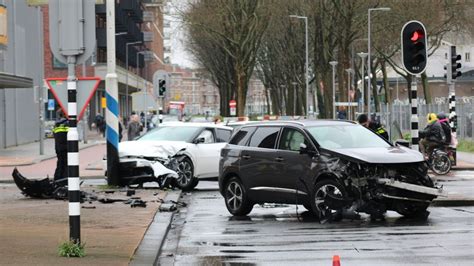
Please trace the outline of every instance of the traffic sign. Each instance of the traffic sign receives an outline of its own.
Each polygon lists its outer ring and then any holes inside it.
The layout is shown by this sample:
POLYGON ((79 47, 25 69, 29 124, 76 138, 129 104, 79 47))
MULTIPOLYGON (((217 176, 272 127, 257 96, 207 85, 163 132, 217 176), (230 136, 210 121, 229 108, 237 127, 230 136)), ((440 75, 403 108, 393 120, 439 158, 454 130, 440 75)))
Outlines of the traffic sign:
MULTIPOLYGON (((77 106, 78 110, 82 110, 78 114, 78 120, 81 120, 84 113, 88 104, 93 96, 98 87, 101 80, 100 77, 84 77, 77 80, 77 106)), ((68 116, 68 107, 67 105, 68 101, 67 78, 46 78, 46 83, 51 92, 66 116, 68 116)))
POLYGON ((94 50, 96 38, 95 18, 95 0, 78 0, 74 1, 54 0, 49 0, 49 25, 50 43, 51 51, 58 60, 67 64, 67 56, 76 56, 76 64, 80 64, 86 61, 92 54, 94 50))
POLYGON ((230 110, 230 114, 231 116, 235 116, 236 114, 236 106, 237 104, 235 100, 230 100, 229 103, 230 110))
POLYGON ((55 109, 55 100, 53 99, 48 99, 48 111, 54 111, 55 109))

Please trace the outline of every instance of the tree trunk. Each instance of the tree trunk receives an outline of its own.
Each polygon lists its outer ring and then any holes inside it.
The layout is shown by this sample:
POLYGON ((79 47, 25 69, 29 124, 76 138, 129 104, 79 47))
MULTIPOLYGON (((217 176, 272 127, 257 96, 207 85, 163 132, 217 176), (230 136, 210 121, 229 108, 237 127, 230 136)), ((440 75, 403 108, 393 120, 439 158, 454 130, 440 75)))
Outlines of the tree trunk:
POLYGON ((428 82, 428 79, 425 71, 421 75, 423 89, 424 93, 424 97, 426 102, 426 104, 431 104, 431 94, 428 82))
MULTIPOLYGON (((379 112, 379 102, 377 90, 377 86, 376 71, 377 67, 376 65, 372 67, 371 72, 372 77, 371 79, 371 83, 372 95, 371 95, 374 99, 374 106, 375 112, 379 112)), ((371 103, 370 99, 368 99, 369 104, 371 103)))
POLYGON ((236 69, 236 81, 237 87, 236 89, 237 95, 236 99, 237 103, 237 116, 245 116, 246 95, 246 91, 245 87, 246 83, 245 82, 246 78, 245 76, 245 72, 240 64, 237 64, 236 69))
POLYGON ((389 88, 388 80, 387 76, 386 65, 385 61, 382 61, 381 63, 381 67, 383 75, 383 80, 385 95, 385 102, 386 104, 390 104, 392 101, 391 92, 389 88))

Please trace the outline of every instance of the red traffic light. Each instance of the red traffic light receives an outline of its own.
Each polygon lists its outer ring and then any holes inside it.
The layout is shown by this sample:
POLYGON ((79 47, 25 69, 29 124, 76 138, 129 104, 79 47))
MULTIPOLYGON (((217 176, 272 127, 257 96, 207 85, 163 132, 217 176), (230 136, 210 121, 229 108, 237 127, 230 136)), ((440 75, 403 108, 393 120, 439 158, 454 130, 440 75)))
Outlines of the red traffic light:
POLYGON ((422 31, 414 31, 411 35, 410 39, 412 42, 416 42, 422 38, 424 37, 424 36, 422 31))

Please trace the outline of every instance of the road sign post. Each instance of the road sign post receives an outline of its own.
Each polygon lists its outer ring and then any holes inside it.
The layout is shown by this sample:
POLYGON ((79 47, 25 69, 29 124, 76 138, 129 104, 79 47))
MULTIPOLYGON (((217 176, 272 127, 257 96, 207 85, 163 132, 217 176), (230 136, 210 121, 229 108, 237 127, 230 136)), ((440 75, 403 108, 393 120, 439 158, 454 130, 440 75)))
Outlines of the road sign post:
POLYGON ((87 60, 93 52, 95 45, 95 0, 77 0, 71 1, 49 0, 49 22, 50 44, 51 50, 55 57, 60 61, 67 64, 68 71, 67 84, 67 105, 69 121, 69 129, 67 135, 68 189, 69 205, 69 214, 70 240, 75 243, 80 243, 80 186, 78 142, 77 119, 77 79, 75 75, 75 67, 77 63, 81 63, 87 60))

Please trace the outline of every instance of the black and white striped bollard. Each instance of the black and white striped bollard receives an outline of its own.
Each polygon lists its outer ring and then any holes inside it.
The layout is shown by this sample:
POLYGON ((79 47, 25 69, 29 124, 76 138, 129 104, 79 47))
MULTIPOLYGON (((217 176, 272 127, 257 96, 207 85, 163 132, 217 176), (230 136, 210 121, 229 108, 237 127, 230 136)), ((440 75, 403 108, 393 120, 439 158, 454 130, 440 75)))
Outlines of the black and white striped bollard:
POLYGON ((418 108, 417 89, 416 76, 412 74, 411 89, 411 121, 411 135, 412 149, 418 151, 419 149, 419 124, 418 113, 417 106, 418 108))
POLYGON ((81 197, 79 171, 79 164, 77 120, 77 102, 76 98, 77 92, 76 88, 77 86, 77 80, 75 74, 75 66, 76 60, 75 56, 68 56, 68 78, 67 82, 68 96, 68 105, 69 127, 67 135, 67 146, 68 150, 67 155, 68 171, 68 187, 69 209, 70 240, 75 243, 80 243, 80 203, 81 197))

